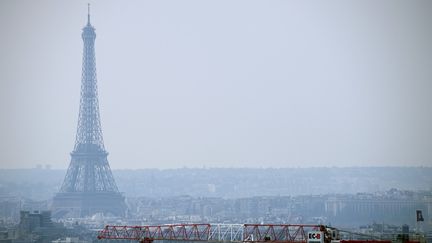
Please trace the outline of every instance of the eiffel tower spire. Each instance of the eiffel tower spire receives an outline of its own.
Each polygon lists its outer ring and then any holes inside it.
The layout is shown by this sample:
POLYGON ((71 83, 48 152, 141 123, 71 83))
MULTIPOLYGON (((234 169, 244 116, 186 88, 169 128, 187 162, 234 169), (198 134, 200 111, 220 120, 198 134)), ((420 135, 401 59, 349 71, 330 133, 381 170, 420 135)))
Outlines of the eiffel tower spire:
POLYGON ((95 42, 96 36, 95 29, 90 23, 90 5, 88 5, 88 21, 82 32, 83 45, 82 73, 81 84, 81 94, 77 130, 74 148, 71 154, 71 161, 59 193, 54 197, 53 204, 53 208, 58 211, 67 208, 73 210, 72 214, 78 216, 90 215, 99 212, 108 212, 117 215, 122 215, 124 212, 124 197, 120 194, 111 171, 107 158, 108 154, 105 149, 103 140, 99 109, 96 69, 95 50, 95 42))
POLYGON ((88 3, 88 25, 90 25, 90 3, 88 3))

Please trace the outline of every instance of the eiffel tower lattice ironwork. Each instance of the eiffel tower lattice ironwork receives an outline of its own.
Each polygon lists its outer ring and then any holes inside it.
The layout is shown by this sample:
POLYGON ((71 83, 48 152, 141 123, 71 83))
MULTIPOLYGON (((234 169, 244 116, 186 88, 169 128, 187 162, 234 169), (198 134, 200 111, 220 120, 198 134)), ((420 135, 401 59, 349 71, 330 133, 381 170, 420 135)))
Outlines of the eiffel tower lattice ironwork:
POLYGON ((95 29, 90 23, 90 14, 89 12, 87 25, 83 28, 82 37, 84 43, 82 73, 81 94, 79 114, 75 146, 71 154, 71 161, 59 193, 54 196, 52 207, 54 217, 68 216, 77 217, 89 216, 98 213, 110 214, 118 216, 123 216, 125 211, 125 205, 124 198, 118 189, 111 171, 107 158, 108 153, 106 151, 104 145, 100 120, 97 86, 95 55, 95 50, 94 46, 96 36, 95 29))

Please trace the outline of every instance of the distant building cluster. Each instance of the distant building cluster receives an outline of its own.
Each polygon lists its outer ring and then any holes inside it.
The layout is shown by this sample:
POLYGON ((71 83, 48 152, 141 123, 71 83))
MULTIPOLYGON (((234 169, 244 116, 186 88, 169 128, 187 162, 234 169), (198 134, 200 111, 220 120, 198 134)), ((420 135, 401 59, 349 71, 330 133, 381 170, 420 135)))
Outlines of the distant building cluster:
POLYGON ((375 222, 385 222, 395 224, 404 224, 415 225, 416 219, 416 210, 422 210, 424 217, 428 219, 428 224, 431 224, 430 216, 432 216, 432 192, 412 192, 393 189, 384 193, 367 194, 363 193, 352 195, 336 195, 332 194, 316 196, 268 196, 232 199, 199 197, 182 196, 154 199, 145 197, 128 199, 129 208, 128 215, 132 218, 143 219, 149 222, 159 222, 163 223, 178 222, 209 222, 232 223, 313 223, 352 226, 358 226, 375 222))
MULTIPOLYGON (((101 229, 106 221, 102 220, 99 218, 88 218, 84 219, 76 218, 61 219, 53 220, 51 216, 51 211, 33 211, 21 210, 17 221, 13 223, 5 223, 6 221, 2 219, 0 222, 0 243, 83 243, 98 242, 96 229, 101 229)), ((114 223, 116 221, 110 221, 110 223, 114 223)))
POLYGON ((91 217, 79 218, 51 219, 51 211, 24 211, 19 208, 20 205, 42 207, 48 203, 26 202, 25 198, 18 201, 0 201, 0 242, 86 242, 95 239, 95 229, 101 229, 105 224, 124 225, 151 225, 175 223, 229 223, 242 224, 246 223, 299 224, 324 224, 342 228, 356 228, 365 232, 372 232, 378 230, 391 232, 399 230, 402 225, 407 225, 413 229, 417 229, 416 212, 421 211, 422 215, 422 231, 432 231, 432 191, 414 192, 393 189, 382 193, 336 194, 300 196, 269 196, 242 198, 199 197, 183 196, 156 198, 143 197, 127 198, 128 209, 126 217, 114 217, 110 215, 96 214, 91 217))
MULTIPOLYGON (((62 223, 53 222, 51 218, 51 211, 20 211, 20 216, 18 224, 8 226, 0 225, 0 243, 46 243, 57 242, 80 243, 86 243, 90 241, 79 240, 79 237, 64 237, 67 235, 77 235, 88 230, 79 230, 71 228, 67 229, 62 223)), ((83 235, 89 234, 87 233, 83 235)))

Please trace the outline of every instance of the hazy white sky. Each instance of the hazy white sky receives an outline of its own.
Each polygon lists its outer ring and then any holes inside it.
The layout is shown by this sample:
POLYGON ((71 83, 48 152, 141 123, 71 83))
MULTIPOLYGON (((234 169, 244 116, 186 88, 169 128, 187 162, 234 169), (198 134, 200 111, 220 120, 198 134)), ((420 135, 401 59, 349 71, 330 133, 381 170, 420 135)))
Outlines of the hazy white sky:
MULTIPOLYGON (((111 168, 233 167, 360 166, 411 165, 432 165, 432 1, 212 1, 104 1, 91 1, 92 23, 96 30, 96 55, 102 128, 111 168)), ((55 168, 67 168, 74 143, 79 106, 82 48, 81 30, 87 19, 87 1, 4 1, 0 1, 0 168, 26 168, 41 164, 50 164, 55 168)))

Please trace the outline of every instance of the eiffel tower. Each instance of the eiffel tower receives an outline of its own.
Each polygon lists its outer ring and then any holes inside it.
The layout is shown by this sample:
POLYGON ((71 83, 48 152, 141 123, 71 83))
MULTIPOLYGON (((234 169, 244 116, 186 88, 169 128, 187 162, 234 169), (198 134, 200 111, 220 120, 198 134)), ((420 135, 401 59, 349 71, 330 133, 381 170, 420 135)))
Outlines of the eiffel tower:
POLYGON ((84 44, 82 70, 81 95, 77 130, 75 146, 71 154, 71 161, 59 193, 54 196, 52 204, 53 217, 81 217, 90 216, 98 213, 102 213, 106 215, 123 216, 126 208, 124 196, 119 192, 110 168, 107 158, 108 154, 105 149, 103 139, 100 119, 98 99, 94 43, 96 38, 95 29, 90 23, 90 9, 89 7, 87 25, 83 28, 82 37, 84 44))

